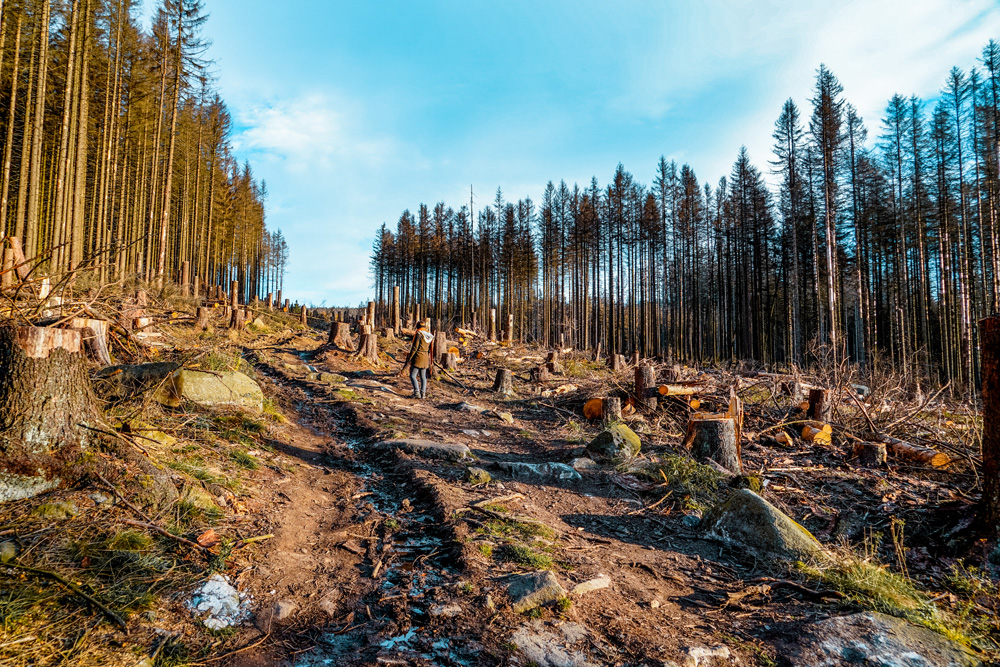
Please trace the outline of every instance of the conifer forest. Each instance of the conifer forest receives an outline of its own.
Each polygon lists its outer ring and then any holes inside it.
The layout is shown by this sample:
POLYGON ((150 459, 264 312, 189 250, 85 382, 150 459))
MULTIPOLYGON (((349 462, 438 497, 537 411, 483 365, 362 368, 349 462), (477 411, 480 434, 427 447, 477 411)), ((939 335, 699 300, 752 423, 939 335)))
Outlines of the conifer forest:
POLYGON ((875 357, 909 370, 920 380, 967 390, 978 382, 978 320, 996 312, 1000 285, 1000 169, 1000 44, 990 40, 969 72, 954 68, 943 79, 939 98, 931 104, 912 96, 892 95, 881 119, 861 119, 833 72, 820 65, 809 100, 788 100, 775 115, 772 155, 752 157, 741 148, 729 174, 714 182, 700 181, 692 166, 661 158, 644 179, 619 164, 607 184, 549 181, 539 203, 527 198, 510 202, 499 188, 493 201, 472 211, 468 203, 442 202, 404 211, 393 229, 384 224, 375 239, 372 263, 376 297, 384 305, 392 285, 401 285, 404 307, 420 304, 429 316, 457 322, 484 322, 490 309, 497 307, 501 324, 513 313, 517 338, 546 345, 557 343, 695 362, 746 359, 769 365, 807 362, 817 356, 864 365, 875 357))
POLYGON ((288 249, 279 231, 268 231, 265 222, 266 186, 257 180, 249 163, 238 164, 229 145, 232 120, 224 102, 213 89, 213 64, 204 58, 208 42, 200 30, 207 15, 200 0, 165 0, 158 7, 150 32, 139 29, 136 0, 5 0, 0 28, 0 127, 0 234, 22 239, 25 254, 56 276, 84 268, 101 283, 131 277, 153 282, 178 281, 183 266, 204 285, 227 285, 238 279, 248 299, 280 288, 288 249))

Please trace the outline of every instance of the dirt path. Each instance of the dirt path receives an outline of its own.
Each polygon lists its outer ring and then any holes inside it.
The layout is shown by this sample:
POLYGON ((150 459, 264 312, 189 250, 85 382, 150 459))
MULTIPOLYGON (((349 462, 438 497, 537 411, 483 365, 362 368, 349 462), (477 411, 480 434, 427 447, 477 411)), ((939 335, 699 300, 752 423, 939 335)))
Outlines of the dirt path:
POLYGON ((228 662, 232 665, 291 664, 295 666, 385 664, 465 665, 546 664, 693 664, 693 656, 710 656, 698 664, 768 664, 766 639, 773 625, 827 615, 823 609, 780 594, 728 604, 729 593, 740 593, 757 570, 686 528, 681 514, 646 511, 638 493, 613 471, 579 475, 570 481, 499 473, 500 481, 483 488, 464 481, 467 465, 373 449, 375 440, 404 436, 468 445, 485 467, 566 461, 579 454, 579 445, 533 435, 566 425, 552 410, 516 414, 512 425, 491 415, 463 413, 454 408, 465 399, 500 412, 516 405, 435 382, 428 402, 406 400, 406 382, 387 373, 362 372, 349 360, 327 353, 314 355, 319 340, 300 337, 260 358, 260 367, 296 422, 286 427, 284 452, 300 462, 293 473, 274 482, 273 502, 281 507, 265 557, 248 578, 260 607, 258 626, 268 650, 247 651, 228 662), (550 568, 568 594, 565 602, 525 616, 509 607, 504 577, 550 568), (502 532, 521 524, 500 514, 501 522, 469 508, 494 497, 509 498, 496 510, 546 527, 543 534, 512 541, 502 532), (497 556, 496 551, 526 545, 542 558, 537 568, 497 556), (331 385, 310 378, 312 372, 340 372, 348 381, 331 385), (571 593, 581 583, 596 590, 571 593))

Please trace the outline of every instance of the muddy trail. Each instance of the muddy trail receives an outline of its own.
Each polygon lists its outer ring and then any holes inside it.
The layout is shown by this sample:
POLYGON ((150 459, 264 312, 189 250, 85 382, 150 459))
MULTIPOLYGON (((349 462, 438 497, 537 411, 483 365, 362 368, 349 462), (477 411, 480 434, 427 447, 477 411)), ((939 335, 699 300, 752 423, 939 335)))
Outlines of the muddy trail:
POLYGON ((701 536, 686 521, 684 512, 647 511, 635 479, 612 470, 580 472, 562 462, 583 451, 578 445, 533 439, 526 424, 543 432, 564 422, 557 412, 505 401, 495 402, 486 394, 435 381, 427 401, 408 400, 404 381, 387 372, 360 369, 352 360, 321 345, 318 336, 298 336, 265 350, 245 351, 294 421, 284 452, 306 461, 304 472, 279 488, 283 511, 274 513, 276 539, 267 547, 255 576, 246 580, 257 600, 274 600, 273 608, 261 604, 256 623, 261 645, 227 659, 230 665, 500 665, 513 664, 568 665, 771 664, 788 629, 838 612, 828 599, 792 582, 775 581, 770 566, 701 536), (470 448, 472 459, 457 461, 424 451, 419 456, 378 445, 403 435, 470 448), (541 590, 542 605, 523 608, 516 599, 524 580, 541 590), (489 412, 463 412, 466 397, 499 412, 515 409, 513 424, 489 412), (495 480, 486 486, 470 478, 470 466, 492 469, 495 480), (554 573, 554 582, 530 580, 539 571, 554 573), (333 383, 319 379, 324 372, 338 374, 333 383))

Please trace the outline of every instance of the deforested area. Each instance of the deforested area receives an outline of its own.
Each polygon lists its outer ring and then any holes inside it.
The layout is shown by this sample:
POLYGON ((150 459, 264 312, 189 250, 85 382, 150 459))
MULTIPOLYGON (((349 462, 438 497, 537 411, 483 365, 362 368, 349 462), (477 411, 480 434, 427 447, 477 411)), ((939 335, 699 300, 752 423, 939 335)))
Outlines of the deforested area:
POLYGON ((0 0, 0 666, 259 667, 414 665, 429 667, 797 667, 865 665, 955 667, 1000 664, 1000 230, 1000 44, 1000 9, 976 4, 863 8, 895 17, 872 35, 861 20, 838 32, 844 9, 799 7, 777 22, 774 8, 707 2, 696 11, 627 1, 622 8, 583 3, 290 3, 288 7, 230 0, 0 0), (789 66, 769 78, 757 61, 774 64, 803 14, 827 21, 844 46, 814 31, 805 77, 789 66), (683 44, 686 73, 649 45, 683 44), (754 100, 773 90, 789 98, 764 114, 754 100), (464 179, 502 184, 484 198, 464 179), (917 94, 882 92, 890 75, 917 94), (585 174, 617 164, 606 184, 585 174), (649 177, 629 172, 648 157, 649 177))

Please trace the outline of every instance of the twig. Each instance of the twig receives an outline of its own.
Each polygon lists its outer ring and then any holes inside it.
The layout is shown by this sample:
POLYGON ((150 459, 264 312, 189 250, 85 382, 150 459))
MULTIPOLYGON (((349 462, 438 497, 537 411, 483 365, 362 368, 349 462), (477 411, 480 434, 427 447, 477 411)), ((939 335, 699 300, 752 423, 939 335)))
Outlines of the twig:
POLYGON ((100 610, 107 618, 123 629, 126 634, 128 634, 128 628, 126 622, 117 614, 105 605, 81 590, 80 588, 57 573, 52 571, 39 569, 23 565, 13 562, 8 562, 3 565, 51 579, 66 587, 75 594, 83 598, 89 603, 100 610))
POLYGON ((114 493, 124 505, 148 522, 150 520, 148 516, 138 508, 127 500, 120 492, 115 485, 111 483, 98 473, 95 471, 95 475, 101 483, 102 483, 114 493))

